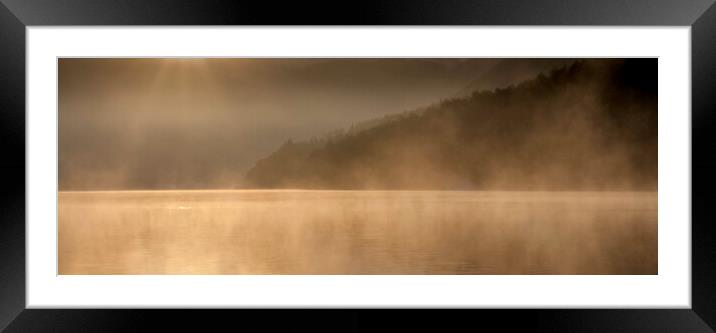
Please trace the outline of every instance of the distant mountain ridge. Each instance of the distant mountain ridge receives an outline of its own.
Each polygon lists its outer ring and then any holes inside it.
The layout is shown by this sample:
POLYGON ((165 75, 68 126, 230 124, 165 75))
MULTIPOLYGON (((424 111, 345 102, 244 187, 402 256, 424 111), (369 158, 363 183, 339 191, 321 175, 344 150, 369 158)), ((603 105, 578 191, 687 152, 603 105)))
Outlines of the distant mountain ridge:
MULTIPOLYGON (((539 58, 537 59, 527 59, 523 61, 514 61, 514 59, 501 59, 491 66, 479 72, 476 78, 471 81, 463 88, 448 98, 463 98, 467 97, 476 91, 491 90, 503 88, 525 81, 534 77, 543 72, 558 68, 567 66, 575 61, 574 59, 539 58)), ((305 142, 321 142, 330 141, 344 135, 353 135, 359 132, 394 121, 399 120, 412 114, 417 114, 425 111, 429 107, 422 107, 391 114, 354 123, 349 128, 341 128, 327 133, 319 137, 313 137, 305 142)), ((438 104, 443 100, 435 103, 438 104)))
POLYGON ((406 112, 354 125, 351 129, 334 133, 328 137, 301 142, 288 141, 272 154, 258 162, 245 176, 246 187, 255 188, 376 189, 479 189, 566 190, 657 189, 657 130, 656 59, 603 59, 599 60, 581 60, 519 84, 492 90, 476 90, 466 96, 443 101, 416 112, 406 112))
POLYGON ((529 59, 529 61, 514 61, 514 59, 503 59, 491 67, 469 83, 452 97, 457 98, 462 98, 470 96, 474 91, 492 90, 507 87, 533 78, 542 73, 548 72, 558 68, 567 66, 574 63, 574 59, 539 58, 541 59, 529 59))

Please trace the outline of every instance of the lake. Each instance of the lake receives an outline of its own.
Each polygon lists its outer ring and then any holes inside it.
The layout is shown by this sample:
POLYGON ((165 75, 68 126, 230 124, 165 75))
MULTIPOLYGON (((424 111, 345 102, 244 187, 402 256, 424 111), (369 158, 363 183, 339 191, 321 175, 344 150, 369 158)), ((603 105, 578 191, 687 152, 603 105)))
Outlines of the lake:
POLYGON ((147 191, 59 192, 59 274, 657 274, 657 192, 491 192, 469 191, 338 191, 278 190, 214 190, 208 191, 147 191))

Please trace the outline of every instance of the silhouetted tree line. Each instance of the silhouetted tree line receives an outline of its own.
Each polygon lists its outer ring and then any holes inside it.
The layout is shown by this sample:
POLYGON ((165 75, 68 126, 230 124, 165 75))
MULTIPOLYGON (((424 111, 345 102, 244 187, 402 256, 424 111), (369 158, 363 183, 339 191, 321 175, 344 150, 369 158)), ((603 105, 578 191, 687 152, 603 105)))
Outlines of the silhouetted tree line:
POLYGON ((578 61, 525 82, 502 89, 477 91, 467 97, 444 100, 418 112, 403 113, 359 130, 353 129, 332 136, 330 140, 288 141, 271 155, 258 161, 245 177, 247 187, 262 188, 387 189, 493 189, 516 190, 655 190, 657 185, 657 59, 597 59, 578 61))

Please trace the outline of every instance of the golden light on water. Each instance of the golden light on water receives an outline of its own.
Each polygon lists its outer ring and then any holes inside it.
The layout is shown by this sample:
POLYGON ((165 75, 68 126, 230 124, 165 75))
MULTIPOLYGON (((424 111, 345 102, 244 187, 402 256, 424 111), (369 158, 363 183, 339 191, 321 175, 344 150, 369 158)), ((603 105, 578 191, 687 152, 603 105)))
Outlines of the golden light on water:
POLYGON ((59 185, 58 228, 59 274, 657 274, 657 132, 656 59, 277 59, 176 58, 59 59, 59 185))
POLYGON ((584 193, 569 192, 557 193, 448 191, 170 191, 60 192, 59 274, 657 274, 656 192, 584 193))

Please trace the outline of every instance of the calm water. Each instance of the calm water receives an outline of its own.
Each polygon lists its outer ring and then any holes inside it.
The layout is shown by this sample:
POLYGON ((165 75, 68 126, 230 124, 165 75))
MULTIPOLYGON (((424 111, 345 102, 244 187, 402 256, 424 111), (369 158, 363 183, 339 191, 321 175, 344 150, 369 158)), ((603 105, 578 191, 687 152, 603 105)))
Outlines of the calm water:
POLYGON ((114 192, 61 192, 59 196, 59 274, 657 274, 657 194, 642 192, 587 193, 565 192, 313 191, 286 190, 282 191, 146 191, 114 192))

